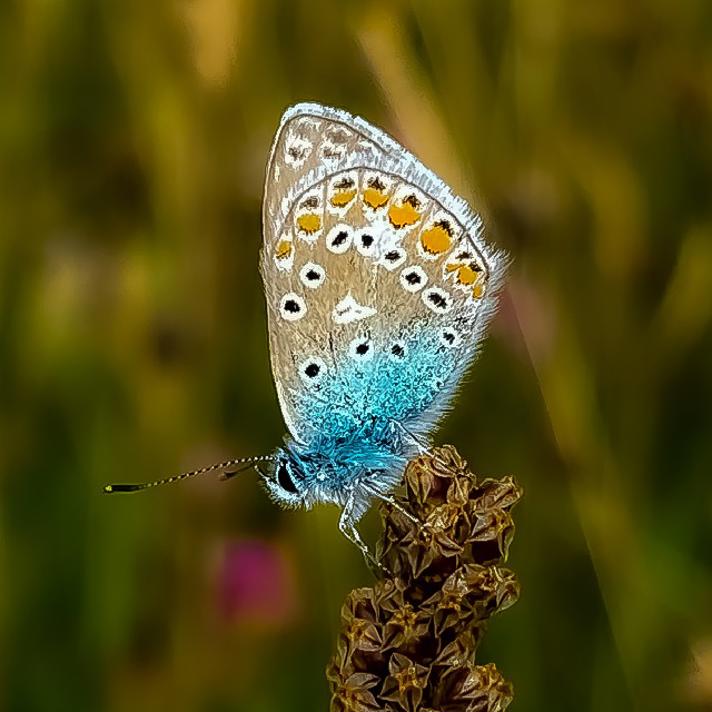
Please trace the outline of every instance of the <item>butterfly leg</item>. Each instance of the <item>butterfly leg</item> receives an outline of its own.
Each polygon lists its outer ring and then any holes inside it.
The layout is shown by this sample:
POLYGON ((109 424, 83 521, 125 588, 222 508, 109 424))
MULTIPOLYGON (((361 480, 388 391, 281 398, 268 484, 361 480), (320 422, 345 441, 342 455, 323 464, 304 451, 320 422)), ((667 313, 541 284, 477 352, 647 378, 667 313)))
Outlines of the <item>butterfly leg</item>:
POLYGON ((387 568, 382 565, 370 551, 368 547, 361 537, 351 517, 352 506, 349 506, 350 500, 349 500, 343 510, 339 520, 339 529, 344 536, 361 551, 363 556, 370 568, 382 571, 385 575, 391 575, 387 568))

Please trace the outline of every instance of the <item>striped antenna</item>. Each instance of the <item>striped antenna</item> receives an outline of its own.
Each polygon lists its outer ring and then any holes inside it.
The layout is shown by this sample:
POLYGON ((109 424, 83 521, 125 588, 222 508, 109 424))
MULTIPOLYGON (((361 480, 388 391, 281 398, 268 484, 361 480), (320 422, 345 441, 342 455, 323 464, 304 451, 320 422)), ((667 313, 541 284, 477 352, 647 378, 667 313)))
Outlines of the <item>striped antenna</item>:
POLYGON ((236 470, 229 472, 230 477, 231 476, 243 470, 253 466, 257 463, 269 461, 273 459, 273 455, 263 455, 233 459, 220 463, 192 471, 183 473, 151 482, 132 484, 108 484, 104 486, 103 492, 107 494, 122 492, 133 492, 147 489, 162 485, 169 484, 217 470, 228 471, 237 466, 236 470))

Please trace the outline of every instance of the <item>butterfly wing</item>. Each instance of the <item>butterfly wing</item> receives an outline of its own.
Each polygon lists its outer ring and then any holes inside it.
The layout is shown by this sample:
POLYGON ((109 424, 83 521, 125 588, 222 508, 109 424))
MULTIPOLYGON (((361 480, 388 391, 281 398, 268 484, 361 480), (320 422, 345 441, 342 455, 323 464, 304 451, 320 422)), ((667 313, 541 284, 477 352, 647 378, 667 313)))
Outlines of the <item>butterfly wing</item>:
POLYGON ((448 405, 463 374, 472 361, 495 303, 505 266, 504 256, 488 247, 481 237, 481 219, 423 164, 380 130, 345 112, 314 104, 300 104, 285 112, 274 141, 267 172, 263 211, 264 241, 261 264, 267 303, 272 370, 282 410, 290 434, 299 442, 312 442, 321 438, 344 438, 396 422, 418 435, 428 432, 448 405))

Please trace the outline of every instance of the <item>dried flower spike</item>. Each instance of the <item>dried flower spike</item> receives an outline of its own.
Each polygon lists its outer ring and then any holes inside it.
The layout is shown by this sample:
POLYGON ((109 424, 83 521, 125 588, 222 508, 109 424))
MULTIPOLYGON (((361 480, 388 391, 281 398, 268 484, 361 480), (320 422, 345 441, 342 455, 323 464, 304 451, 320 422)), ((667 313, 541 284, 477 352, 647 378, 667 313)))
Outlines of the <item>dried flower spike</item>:
POLYGON ((396 496, 397 504, 421 524, 417 524, 390 504, 380 505, 384 526, 378 549, 381 562, 393 574, 370 587, 353 590, 343 606, 337 650, 326 671, 332 690, 331 712, 500 712, 512 702, 512 688, 492 664, 474 665, 474 656, 489 617, 516 602, 520 588, 512 571, 503 567, 515 528, 510 512, 522 493, 512 478, 477 480, 453 447, 445 446, 412 461, 406 469, 404 491, 396 496))

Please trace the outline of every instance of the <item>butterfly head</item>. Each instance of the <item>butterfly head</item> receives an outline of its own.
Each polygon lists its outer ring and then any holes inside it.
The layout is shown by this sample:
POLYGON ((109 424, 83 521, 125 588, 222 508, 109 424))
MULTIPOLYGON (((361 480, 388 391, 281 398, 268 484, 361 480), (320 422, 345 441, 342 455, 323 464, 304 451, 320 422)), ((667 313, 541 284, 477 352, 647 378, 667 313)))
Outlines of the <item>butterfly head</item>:
POLYGON ((272 499, 282 506, 287 508, 310 507, 320 502, 340 503, 343 495, 335 485, 337 480, 334 463, 321 452, 307 452, 288 438, 286 445, 277 449, 274 453, 270 470, 264 478, 265 485, 272 499))
POLYGON ((362 463, 350 461, 341 457, 340 451, 327 443, 319 443, 310 447, 298 443, 287 437, 284 445, 278 448, 271 457, 269 472, 264 473, 263 479, 270 497, 283 507, 292 508, 304 507, 309 508, 318 503, 329 503, 343 505, 346 494, 344 487, 346 481, 351 481, 357 472, 362 473, 365 469, 362 463))
POLYGON ((270 496, 279 504, 286 507, 298 507, 304 505, 305 495, 305 473, 303 465, 287 448, 280 447, 275 451, 270 470, 266 474, 264 481, 270 496))

